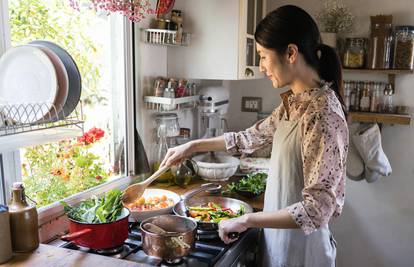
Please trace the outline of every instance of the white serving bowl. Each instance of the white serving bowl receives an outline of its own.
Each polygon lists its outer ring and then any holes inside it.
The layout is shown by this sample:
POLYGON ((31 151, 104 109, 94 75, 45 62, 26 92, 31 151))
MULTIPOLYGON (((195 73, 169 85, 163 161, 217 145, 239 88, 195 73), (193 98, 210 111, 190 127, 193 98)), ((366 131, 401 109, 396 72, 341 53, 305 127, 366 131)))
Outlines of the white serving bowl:
POLYGON ((195 156, 192 158, 196 163, 198 167, 198 171, 197 173, 202 179, 213 182, 218 181, 227 181, 230 177, 234 175, 237 170, 240 163, 240 160, 237 158, 229 155, 221 154, 216 153, 215 156, 217 163, 208 162, 211 161, 211 156, 208 154, 203 154, 195 156))
POLYGON ((168 198, 172 199, 174 203, 174 205, 170 206, 166 208, 162 209, 147 211, 130 211, 130 215, 129 220, 131 222, 140 222, 148 218, 159 215, 168 214, 172 213, 172 210, 175 204, 176 204, 181 200, 180 196, 174 192, 168 190, 160 189, 156 189, 146 188, 142 196, 146 198, 152 196, 160 196, 164 195, 168 198))

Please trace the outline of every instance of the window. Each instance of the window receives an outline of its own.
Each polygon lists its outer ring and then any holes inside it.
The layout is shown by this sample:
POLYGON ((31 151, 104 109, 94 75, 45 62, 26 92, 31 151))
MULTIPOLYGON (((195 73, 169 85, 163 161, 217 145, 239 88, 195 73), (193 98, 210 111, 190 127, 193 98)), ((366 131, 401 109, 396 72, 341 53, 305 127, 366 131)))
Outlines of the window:
MULTIPOLYGON (((21 180, 25 183, 27 195, 38 203, 41 212, 59 206, 58 201, 87 190, 92 193, 91 188, 109 188, 113 186, 119 186, 128 182, 124 177, 127 171, 126 143, 131 138, 125 123, 127 120, 134 121, 125 115, 134 113, 126 111, 133 105, 131 96, 132 89, 130 72, 126 48, 131 47, 127 42, 131 26, 122 15, 112 14, 100 14, 92 9, 82 7, 79 11, 72 8, 67 0, 13 0, 0 3, 2 13, 0 18, 9 17, 8 23, 0 24, 0 34, 9 39, 12 46, 27 44, 34 40, 45 40, 52 41, 68 51, 77 63, 82 79, 81 105, 84 121, 85 136, 51 142, 45 140, 42 144, 22 148, 11 154, 4 154, 0 162, 3 172, 1 179, 0 188, 6 195, 12 180, 21 180), (13 165, 18 171, 12 175, 13 165)), ((6 38, 0 44, 0 55, 7 43, 6 38)))

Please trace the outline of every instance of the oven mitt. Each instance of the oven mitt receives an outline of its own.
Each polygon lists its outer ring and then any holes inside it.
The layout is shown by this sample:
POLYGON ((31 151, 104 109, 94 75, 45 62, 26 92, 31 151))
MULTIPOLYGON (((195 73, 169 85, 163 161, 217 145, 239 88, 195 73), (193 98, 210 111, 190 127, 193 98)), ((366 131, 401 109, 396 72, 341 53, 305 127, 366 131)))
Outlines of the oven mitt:
POLYGON ((384 176, 389 176, 392 171, 389 161, 382 148, 381 141, 381 134, 378 125, 374 124, 367 129, 357 132, 352 135, 352 140, 354 144, 365 164, 365 177, 366 181, 370 183, 376 181, 379 177, 384 176))
MULTIPOLYGON (((349 146, 347 159, 346 164, 346 174, 347 178, 348 178, 355 181, 359 181, 363 179, 364 179, 364 164, 362 159, 354 145, 351 139, 349 142, 349 146)), ((360 123, 353 123, 348 126, 349 132, 349 136, 351 136, 356 132, 358 131, 360 127, 360 123)))

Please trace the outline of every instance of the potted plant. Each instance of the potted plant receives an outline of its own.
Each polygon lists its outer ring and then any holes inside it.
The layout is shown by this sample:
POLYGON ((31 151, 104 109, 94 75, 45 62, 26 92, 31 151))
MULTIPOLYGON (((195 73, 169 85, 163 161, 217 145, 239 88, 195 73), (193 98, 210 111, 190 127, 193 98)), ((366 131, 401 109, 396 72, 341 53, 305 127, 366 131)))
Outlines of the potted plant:
POLYGON ((336 47, 337 38, 337 34, 350 32, 353 27, 354 17, 351 12, 349 8, 343 4, 340 0, 324 0, 323 9, 319 12, 317 16, 317 20, 319 24, 321 32, 321 36, 323 43, 331 46, 336 47))

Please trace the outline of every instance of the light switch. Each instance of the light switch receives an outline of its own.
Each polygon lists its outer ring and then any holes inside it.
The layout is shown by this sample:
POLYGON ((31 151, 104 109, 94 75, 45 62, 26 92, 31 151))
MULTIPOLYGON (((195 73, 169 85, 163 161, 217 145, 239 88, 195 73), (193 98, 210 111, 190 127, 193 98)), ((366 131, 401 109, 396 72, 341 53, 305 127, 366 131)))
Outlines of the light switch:
POLYGON ((262 98, 260 97, 242 97, 241 110, 241 111, 246 112, 261 112, 262 108, 262 98))

